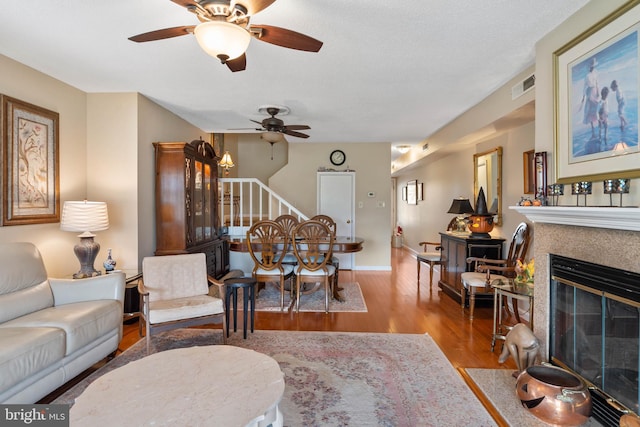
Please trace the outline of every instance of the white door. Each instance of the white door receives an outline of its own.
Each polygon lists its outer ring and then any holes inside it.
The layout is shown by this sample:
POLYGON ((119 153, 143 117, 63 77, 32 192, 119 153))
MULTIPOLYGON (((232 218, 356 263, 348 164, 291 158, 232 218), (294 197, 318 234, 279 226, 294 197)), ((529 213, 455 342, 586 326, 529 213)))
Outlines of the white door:
MULTIPOLYGON (((336 234, 340 236, 355 237, 355 172, 318 172, 317 177, 317 214, 323 214, 332 217, 336 223, 336 234)), ((353 268, 354 260, 353 254, 333 254, 340 259, 340 268, 349 270, 353 268)))

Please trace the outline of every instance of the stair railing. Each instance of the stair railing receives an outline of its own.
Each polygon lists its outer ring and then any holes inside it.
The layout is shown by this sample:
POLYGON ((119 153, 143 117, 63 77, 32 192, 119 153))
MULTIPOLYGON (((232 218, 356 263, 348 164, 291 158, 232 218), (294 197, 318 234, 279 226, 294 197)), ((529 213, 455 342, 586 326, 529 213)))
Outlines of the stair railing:
POLYGON ((280 215, 289 214, 297 217, 300 221, 309 219, 308 217, 279 195, 259 180, 255 178, 219 178, 219 205, 220 225, 228 227, 228 234, 234 236, 244 236, 249 228, 257 221, 268 219, 274 219, 280 215))

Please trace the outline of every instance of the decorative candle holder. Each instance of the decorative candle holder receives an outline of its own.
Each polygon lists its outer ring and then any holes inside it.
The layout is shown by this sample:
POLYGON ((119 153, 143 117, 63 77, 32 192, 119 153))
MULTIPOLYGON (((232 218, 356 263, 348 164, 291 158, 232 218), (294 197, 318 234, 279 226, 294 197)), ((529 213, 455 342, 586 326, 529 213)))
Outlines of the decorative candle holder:
POLYGON ((576 195, 576 206, 579 206, 579 196, 584 194, 584 206, 587 206, 587 195, 592 194, 592 183, 590 182, 583 181, 581 182, 572 183, 572 195, 576 195))
POLYGON ((548 196, 552 197, 551 198, 553 207, 554 206, 558 206, 558 204, 559 196, 564 195, 564 184, 552 184, 548 186, 548 192, 547 190, 548 196))
POLYGON ((630 179, 611 179, 603 181, 604 194, 610 194, 610 206, 613 206, 613 202, 612 197, 613 194, 620 194, 620 202, 619 206, 622 207, 622 195, 630 192, 630 179))

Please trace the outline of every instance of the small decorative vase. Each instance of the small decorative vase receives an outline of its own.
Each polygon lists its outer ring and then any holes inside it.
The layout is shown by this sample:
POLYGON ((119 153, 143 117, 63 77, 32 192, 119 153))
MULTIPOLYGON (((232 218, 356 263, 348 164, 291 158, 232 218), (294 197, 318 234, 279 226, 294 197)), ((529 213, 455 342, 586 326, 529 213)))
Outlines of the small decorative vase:
POLYGON ((103 265, 107 273, 114 271, 116 265, 116 261, 112 258, 112 250, 108 248, 108 256, 106 260, 104 261, 103 265))

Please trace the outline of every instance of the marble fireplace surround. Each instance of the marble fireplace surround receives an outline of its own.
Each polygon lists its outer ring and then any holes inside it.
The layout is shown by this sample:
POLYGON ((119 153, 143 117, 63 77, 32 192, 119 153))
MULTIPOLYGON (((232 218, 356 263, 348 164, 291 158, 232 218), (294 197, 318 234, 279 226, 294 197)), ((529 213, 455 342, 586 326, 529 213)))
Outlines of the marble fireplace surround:
POLYGON ((534 237, 534 249, 531 255, 535 257, 536 269, 534 289, 535 295, 533 315, 535 319, 534 333, 542 343, 542 354, 545 360, 548 358, 549 304, 550 279, 548 257, 551 253, 603 265, 640 273, 640 208, 592 207, 529 207, 511 206, 533 223, 534 237))

